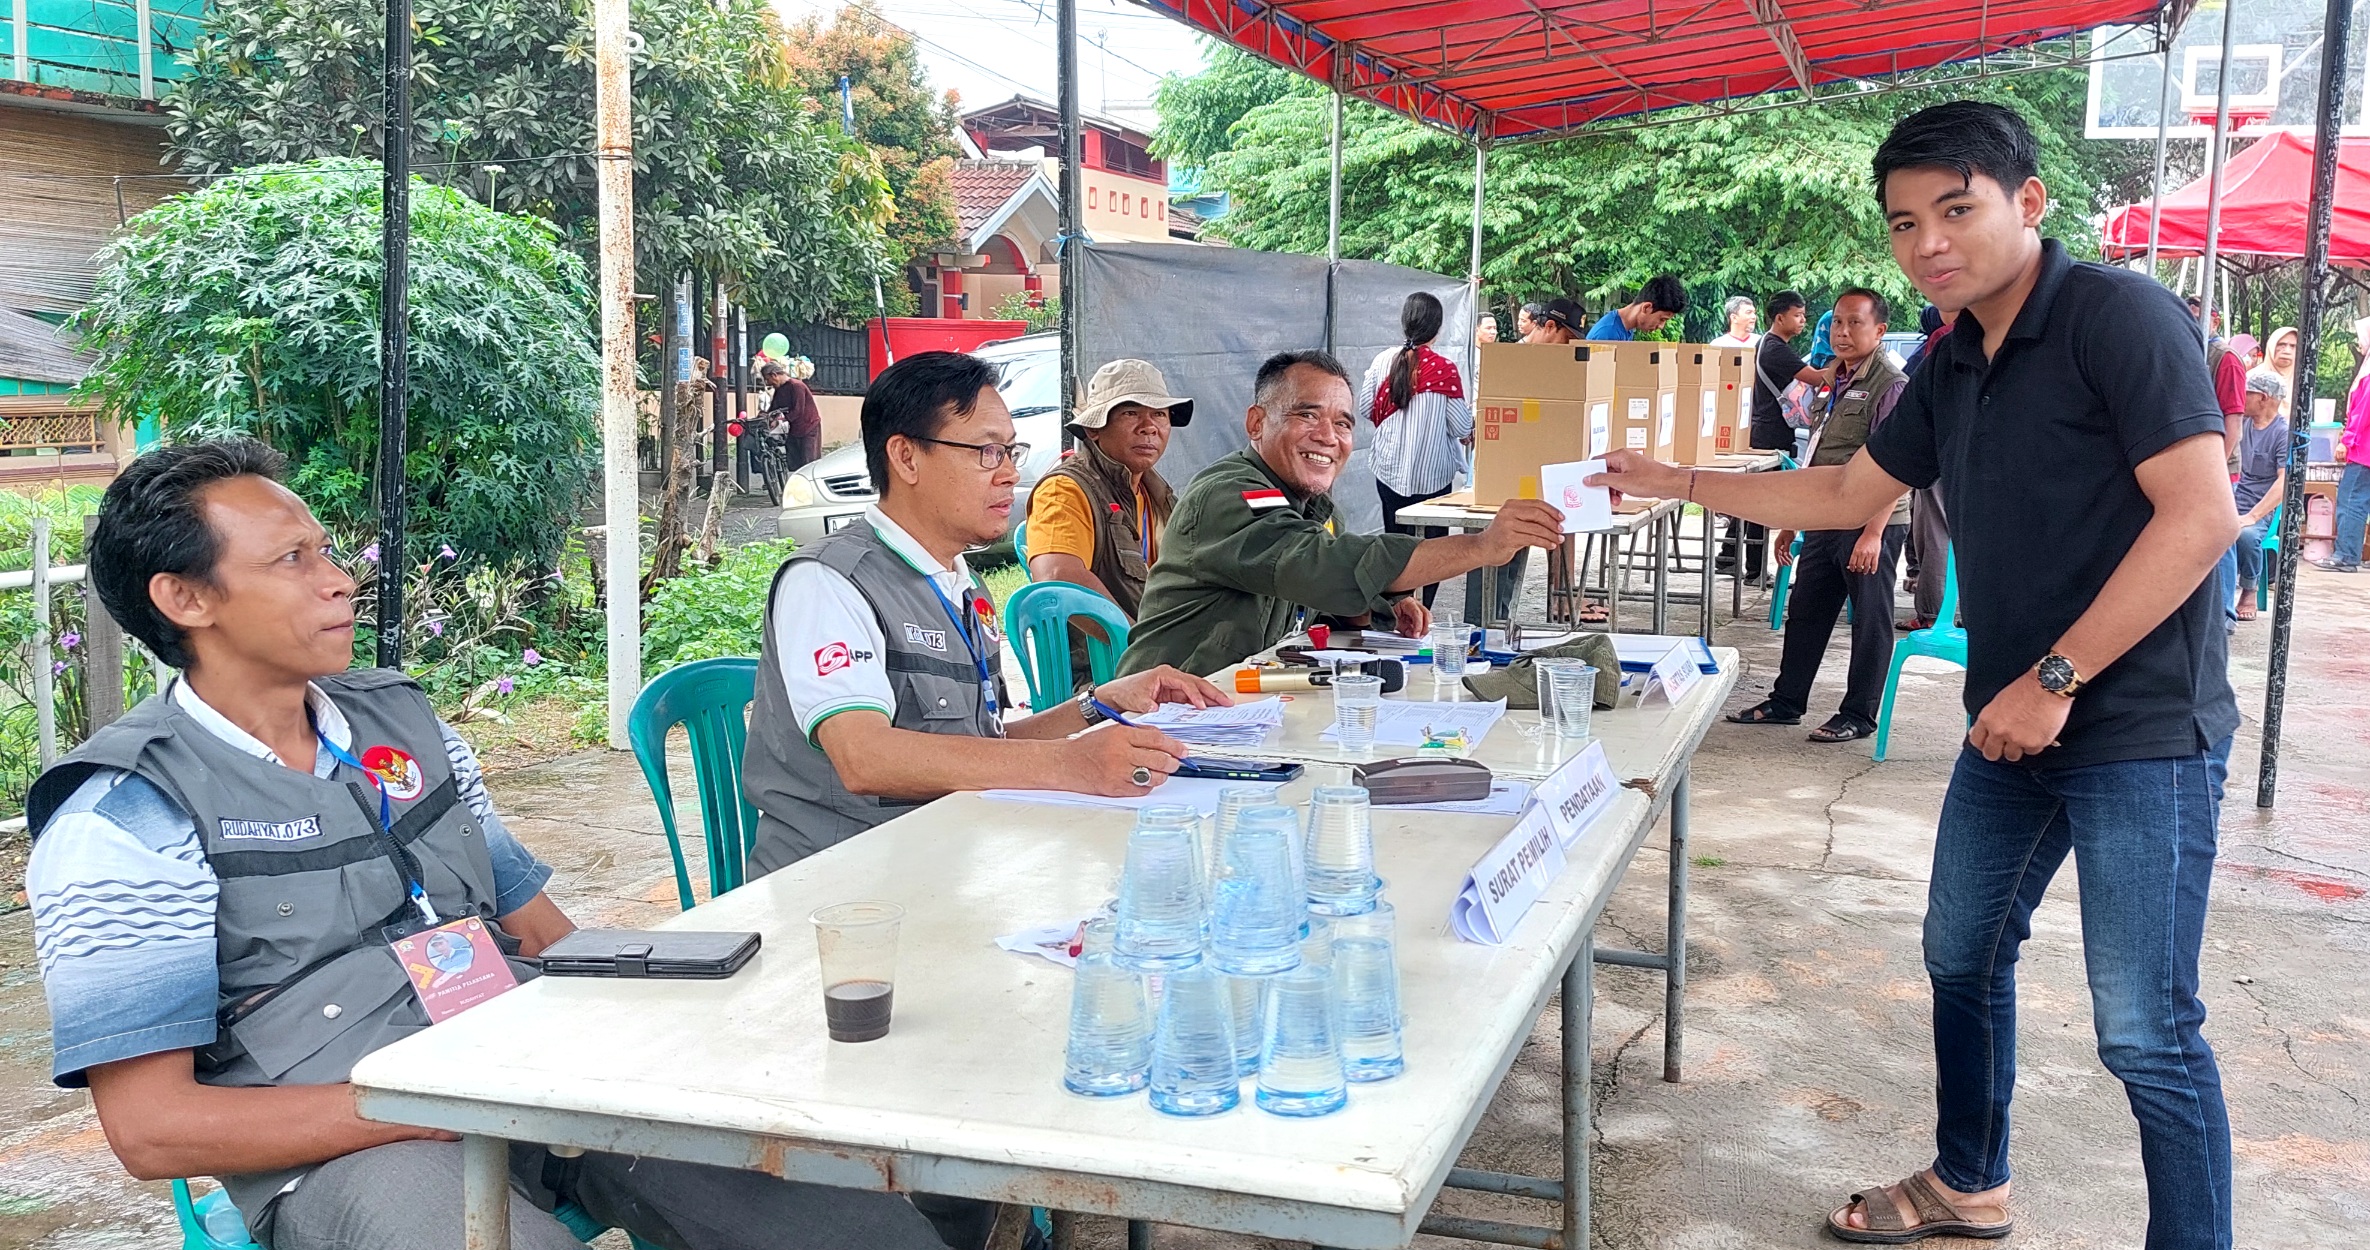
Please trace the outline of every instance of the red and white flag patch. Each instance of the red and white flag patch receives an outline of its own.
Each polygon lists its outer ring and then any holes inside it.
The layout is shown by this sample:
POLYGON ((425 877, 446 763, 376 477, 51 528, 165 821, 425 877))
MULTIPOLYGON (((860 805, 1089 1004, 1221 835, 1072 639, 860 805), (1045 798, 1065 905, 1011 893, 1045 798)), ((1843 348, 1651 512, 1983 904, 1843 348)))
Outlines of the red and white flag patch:
POLYGON ((1242 496, 1247 506, 1255 511, 1288 506, 1289 501, 1280 489, 1267 489, 1244 491, 1242 496))

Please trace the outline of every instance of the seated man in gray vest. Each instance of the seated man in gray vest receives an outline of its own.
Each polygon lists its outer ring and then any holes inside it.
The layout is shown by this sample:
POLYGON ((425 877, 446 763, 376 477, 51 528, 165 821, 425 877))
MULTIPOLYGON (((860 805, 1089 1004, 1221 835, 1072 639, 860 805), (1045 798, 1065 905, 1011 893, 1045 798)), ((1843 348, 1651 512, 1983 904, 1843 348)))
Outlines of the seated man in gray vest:
MULTIPOLYGON (((26 879, 53 1030, 53 1077, 62 1087, 88 1085, 111 1148, 137 1178, 219 1177, 259 1243, 275 1250, 411 1250, 462 1244, 461 1145, 447 1134, 359 1118, 347 1078, 357 1059, 431 1024, 430 1012, 389 942, 426 935, 508 955, 513 977, 535 976, 530 958, 574 927, 542 890, 551 875, 502 825, 468 746, 436 717, 418 685, 394 670, 352 670, 355 583, 326 554, 327 536, 302 501, 276 482, 283 458, 258 442, 242 440, 169 446, 132 462, 107 490, 88 557, 89 576, 112 618, 183 675, 88 741, 35 782, 27 806, 35 841, 26 879)), ((761 1174, 593 1152, 569 1159, 513 1146, 511 1244, 521 1250, 581 1250, 550 1209, 562 1200, 661 1245, 697 1248, 978 1246, 986 1237, 980 1204, 938 1199, 935 1218, 900 1196, 795 1184, 761 1174)))
POLYGON ((862 406, 861 425, 868 467, 881 499, 861 521, 794 553, 775 574, 743 767, 743 791, 761 815, 749 873, 769 873, 950 792, 1004 787, 1068 790, 1115 796, 1141 795, 1174 771, 1186 748, 1158 730, 1114 723, 1084 734, 1117 713, 1150 711, 1162 702, 1231 703, 1207 681, 1162 667, 1108 683, 1009 723, 993 603, 973 579, 961 553, 996 542, 1008 531, 1021 459, 1026 455, 989 363, 960 353, 924 352, 901 359, 873 380, 862 406))

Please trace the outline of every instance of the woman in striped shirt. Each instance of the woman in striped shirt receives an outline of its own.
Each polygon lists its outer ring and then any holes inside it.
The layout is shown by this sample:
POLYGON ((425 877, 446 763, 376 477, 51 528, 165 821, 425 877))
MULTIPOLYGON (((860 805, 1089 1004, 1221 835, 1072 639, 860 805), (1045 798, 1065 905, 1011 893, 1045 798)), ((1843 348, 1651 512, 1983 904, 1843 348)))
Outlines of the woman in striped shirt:
MULTIPOLYGON (((1443 307, 1437 296, 1421 291, 1408 295, 1402 308, 1403 345, 1380 352, 1370 365, 1360 385, 1354 410, 1367 416, 1377 426, 1371 453, 1386 530, 1429 537, 1441 532, 1399 524, 1398 513, 1404 506, 1443 495, 1452 487, 1473 432, 1473 416, 1457 366, 1430 346, 1443 325, 1443 307)), ((1423 589, 1423 601, 1428 607, 1436 597, 1436 584, 1423 589)))

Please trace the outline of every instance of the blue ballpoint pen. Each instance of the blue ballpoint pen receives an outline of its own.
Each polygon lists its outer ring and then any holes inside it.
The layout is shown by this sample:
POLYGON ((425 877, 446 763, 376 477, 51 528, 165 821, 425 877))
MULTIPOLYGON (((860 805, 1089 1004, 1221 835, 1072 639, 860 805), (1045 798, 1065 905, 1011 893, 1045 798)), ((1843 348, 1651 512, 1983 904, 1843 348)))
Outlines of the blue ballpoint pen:
POLYGON ((1090 695, 1088 701, 1095 711, 1108 720, 1124 726, 1136 727, 1136 723, 1116 709, 1095 698, 1090 695))

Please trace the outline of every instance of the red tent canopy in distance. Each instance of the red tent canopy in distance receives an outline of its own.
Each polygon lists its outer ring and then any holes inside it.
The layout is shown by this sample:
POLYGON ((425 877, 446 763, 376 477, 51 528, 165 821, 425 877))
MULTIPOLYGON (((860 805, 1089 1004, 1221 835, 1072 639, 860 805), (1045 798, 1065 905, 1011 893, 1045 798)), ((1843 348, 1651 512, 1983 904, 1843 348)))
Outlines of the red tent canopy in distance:
MULTIPOLYGON (((2301 259, 2304 254, 2314 152, 2311 138, 2279 130, 2239 151, 2223 165, 2222 212, 2217 247, 2219 254, 2301 259)), ((2345 139, 2340 142, 2329 251, 2330 263, 2361 267, 2370 265, 2370 139, 2345 139)), ((2159 255, 2178 257, 2203 255, 2207 233, 2210 178, 2201 179, 2163 195, 2159 255)), ((2146 254, 2151 205, 2143 201, 2111 212, 2102 240, 2102 252, 2110 258, 2146 254)))
POLYGON ((1957 62, 2107 25, 2144 23, 2166 6, 2162 0, 1622 0, 1137 0, 1244 50, 1412 118, 1472 138, 1505 141, 1551 137, 1603 119, 1778 91, 1826 88, 1957 62))

